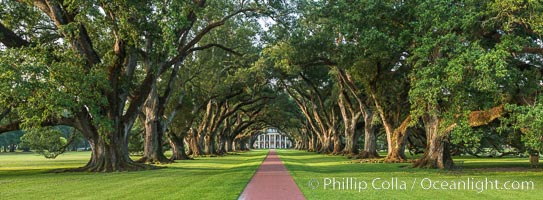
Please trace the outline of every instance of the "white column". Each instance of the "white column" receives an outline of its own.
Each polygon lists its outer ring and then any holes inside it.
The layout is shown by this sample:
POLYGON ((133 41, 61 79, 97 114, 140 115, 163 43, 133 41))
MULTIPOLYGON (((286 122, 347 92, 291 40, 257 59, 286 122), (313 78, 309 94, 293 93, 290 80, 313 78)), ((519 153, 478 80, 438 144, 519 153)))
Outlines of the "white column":
POLYGON ((273 138, 274 136, 274 148, 276 149, 278 147, 277 144, 277 135, 274 134, 273 138))
POLYGON ((280 148, 280 140, 279 142, 278 138, 281 136, 277 135, 275 137, 276 141, 277 139, 276 143, 276 148, 280 148))
POLYGON ((279 135, 279 148, 282 148, 282 143, 281 140, 282 142, 282 137, 283 136, 279 135))
POLYGON ((263 148, 265 149, 266 148, 265 143, 266 145, 266 139, 267 141, 266 135, 263 135, 263 148))
POLYGON ((271 148, 271 135, 267 135, 268 137, 268 148, 272 149, 271 148))
POLYGON ((273 147, 277 149, 277 135, 273 135, 273 147))
POLYGON ((265 148, 264 143, 265 145, 265 138, 266 140, 265 135, 261 135, 261 145, 260 143, 261 149, 264 149, 265 148))
POLYGON ((274 135, 272 134, 270 134, 269 138, 270 136, 270 150, 273 146, 273 149, 274 147, 273 144, 274 146, 274 142, 273 138, 274 140, 274 135))
POLYGON ((259 147, 260 143, 260 135, 259 135, 257 136, 256 137, 256 148, 259 149, 260 149, 260 145, 259 147))
POLYGON ((275 150, 277 147, 277 135, 274 134, 273 137, 273 146, 275 150))

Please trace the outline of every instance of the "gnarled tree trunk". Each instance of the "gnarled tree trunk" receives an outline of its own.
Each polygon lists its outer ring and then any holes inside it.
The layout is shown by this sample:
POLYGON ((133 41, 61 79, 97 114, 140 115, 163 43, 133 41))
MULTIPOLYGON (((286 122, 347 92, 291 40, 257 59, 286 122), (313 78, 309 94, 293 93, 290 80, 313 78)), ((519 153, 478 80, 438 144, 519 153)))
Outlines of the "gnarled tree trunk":
POLYGON ((531 152, 529 156, 530 164, 532 168, 538 168, 539 166, 539 161, 540 155, 539 157, 539 152, 535 151, 533 152, 531 152))
MULTIPOLYGON (((388 117, 386 113, 374 91, 375 85, 374 88, 370 89, 370 93, 380 117, 384 127, 386 134, 388 149, 387 157, 385 158, 385 162, 405 162, 406 158, 404 151, 405 151, 407 129, 411 119, 408 115, 398 127, 394 127, 398 124, 397 120, 391 120, 389 115, 388 117)), ((398 115, 399 113, 395 113, 398 115)))
POLYGON ((331 137, 329 136, 323 135, 322 137, 321 135, 320 147, 318 151, 318 153, 327 154, 331 153, 331 137))
POLYGON ((233 150, 238 151, 245 151, 250 150, 247 147, 248 139, 246 138, 240 139, 242 138, 238 138, 234 139, 234 145, 232 145, 236 148, 233 150))
POLYGON ((375 133, 372 122, 371 121, 373 117, 373 115, 368 115, 364 116, 364 118, 365 123, 364 124, 364 133, 365 131, 364 139, 365 139, 364 143, 364 147, 363 151, 359 154, 358 158, 380 158, 379 154, 377 152, 377 139, 375 135, 375 133))
POLYGON ((141 169, 142 165, 139 165, 131 160, 126 152, 123 152, 123 148, 116 143, 111 142, 107 143, 101 138, 95 138, 95 140, 90 140, 91 149, 92 151, 91 158, 87 164, 82 168, 79 169, 84 171, 101 172, 122 171, 131 170, 136 170, 141 169))
POLYGON ((131 128, 135 120, 135 116, 129 120, 122 122, 120 117, 112 117, 113 121, 114 128, 106 132, 100 133, 98 128, 92 124, 91 116, 87 113, 83 112, 76 114, 73 124, 74 127, 79 130, 88 141, 91 148, 91 157, 88 163, 83 167, 67 171, 79 171, 102 172, 125 171, 130 171, 157 168, 151 165, 136 163, 129 157, 128 146, 128 140, 131 128))
POLYGON ((333 140, 333 149, 332 154, 335 155, 340 155, 342 152, 343 147, 339 133, 334 133, 332 140, 333 140))
POLYGON ((318 152, 316 151, 320 148, 319 144, 320 145, 318 138, 318 136, 314 133, 310 131, 309 134, 310 134, 308 151, 311 152, 318 152))
POLYGON ((448 134, 444 133, 440 133, 440 124, 441 120, 438 116, 432 115, 423 116, 423 120, 427 135, 427 147, 423 157, 414 163, 414 167, 425 168, 453 169, 454 164, 450 153, 449 146, 448 134))
POLYGON ((191 128, 189 132, 188 142, 189 146, 189 155, 192 155, 192 157, 198 157, 202 155, 202 151, 199 144, 198 140, 198 136, 196 131, 195 130, 191 128))
POLYGON ((407 142, 408 133, 410 133, 407 131, 410 121, 411 123, 411 117, 407 116, 403 122, 401 123, 399 127, 394 130, 393 134, 390 135, 389 142, 389 149, 386 159, 385 157, 385 162, 404 162, 406 158, 405 153, 405 149, 407 142))
POLYGON ((158 121, 150 120, 151 121, 146 120, 145 130, 144 134, 144 153, 143 157, 136 161, 142 163, 152 163, 156 164, 161 162, 162 164, 172 162, 167 158, 166 158, 163 151, 162 142, 162 131, 160 131, 155 129, 159 129, 158 121))
POLYGON ((295 146, 294 148, 300 150, 307 150, 309 149, 310 141, 310 137, 311 136, 307 135, 307 131, 306 133, 298 138, 299 139, 294 140, 296 145, 295 146))
POLYGON ((156 85, 153 85, 150 93, 144 105, 143 112, 145 116, 144 123, 145 130, 144 133, 144 152, 143 157, 136 162, 147 163, 169 163, 172 161, 165 157, 163 150, 162 143, 162 138, 164 131, 160 119, 158 104, 159 104, 158 95, 156 89, 156 85))
POLYGON ((226 136, 221 135, 223 134, 218 134, 217 137, 218 142, 219 142, 217 146, 217 150, 216 151, 217 155, 224 155, 226 152, 226 136))
MULTIPOLYGON (((441 119, 437 116, 428 114, 426 116, 422 117, 427 137, 427 146, 423 157, 414 163, 414 167, 427 168, 452 169, 454 167, 454 163, 450 151, 449 133, 458 125, 456 124, 450 124, 447 128, 440 132, 441 119)), ((488 110, 472 111, 469 115, 469 127, 476 127, 486 125, 504 115, 504 105, 499 105, 488 110)))
POLYGON ((349 124, 349 126, 347 127, 345 127, 345 147, 343 151, 343 154, 348 155, 355 155, 359 153, 359 149, 358 138, 360 137, 358 132, 355 128, 356 124, 349 124))
POLYGON ((227 137, 226 140, 226 152, 233 152, 234 150, 234 139, 233 139, 229 137, 227 137))
POLYGON ((343 121, 345 134, 345 147, 342 153, 354 157, 359 153, 359 147, 358 140, 360 136, 359 132, 357 130, 357 125, 360 117, 364 115, 365 116, 371 115, 371 111, 367 107, 360 96, 360 92, 354 83, 352 79, 344 70, 337 68, 338 73, 337 75, 338 81, 338 85, 340 89, 338 101, 338 104, 343 121), (355 105, 353 99, 357 102, 355 105))
POLYGON ((168 133, 169 143, 172 149, 172 155, 170 158, 170 160, 184 160, 191 159, 187 154, 185 150, 185 146, 183 138, 177 137, 177 135, 173 134, 170 133, 169 135, 168 133))
POLYGON ((215 137, 213 135, 209 134, 206 134, 204 138, 204 151, 205 155, 214 156, 216 156, 215 147, 215 137))

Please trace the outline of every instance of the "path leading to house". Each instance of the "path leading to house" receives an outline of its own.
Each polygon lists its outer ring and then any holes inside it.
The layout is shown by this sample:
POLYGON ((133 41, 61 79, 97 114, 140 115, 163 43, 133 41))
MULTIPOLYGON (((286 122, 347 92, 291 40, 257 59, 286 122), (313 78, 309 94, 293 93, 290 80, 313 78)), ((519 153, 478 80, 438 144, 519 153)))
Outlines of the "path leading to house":
POLYGON ((305 200, 305 198, 273 148, 269 153, 257 171, 240 196, 239 200, 257 200, 292 199, 301 199, 305 200))

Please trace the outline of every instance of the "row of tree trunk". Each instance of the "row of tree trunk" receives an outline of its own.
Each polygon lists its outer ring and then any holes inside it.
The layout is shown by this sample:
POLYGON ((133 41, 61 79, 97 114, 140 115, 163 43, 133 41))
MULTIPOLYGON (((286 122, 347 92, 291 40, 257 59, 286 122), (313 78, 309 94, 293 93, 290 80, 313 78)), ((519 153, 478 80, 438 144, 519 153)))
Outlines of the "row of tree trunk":
MULTIPOLYGON (((232 104, 231 100, 235 97, 239 97, 242 93, 241 92, 232 94, 221 100, 213 99, 208 100, 204 107, 195 106, 190 117, 190 120, 181 122, 183 120, 175 117, 179 110, 170 111, 169 115, 169 119, 161 118, 165 112, 165 104, 170 94, 165 93, 161 98, 156 91, 156 87, 154 85, 143 107, 144 135, 144 155, 136 162, 153 164, 160 163, 164 164, 177 160, 189 159, 200 156, 213 156, 222 155, 228 152, 247 149, 247 143, 250 136, 246 131, 251 130, 258 121, 256 118, 261 114, 263 101, 267 99, 266 97, 245 99, 232 104), (163 136, 166 136, 173 153, 172 157, 168 158, 164 156, 163 143, 164 145, 163 136), (203 116, 198 122, 198 127, 192 127, 193 121, 195 123, 198 113, 203 111, 203 116), (251 105, 254 107, 245 108, 251 105), (239 111, 244 108, 244 112, 239 111), (201 111, 200 108, 206 108, 201 111)), ((181 109, 183 101, 181 96, 176 108, 181 109)))
MULTIPOLYGON (((395 100, 396 104, 392 106, 386 94, 378 88, 376 82, 369 81, 366 89, 368 96, 361 92, 347 72, 335 67, 339 92, 335 108, 324 108, 325 95, 321 95, 319 90, 307 79, 307 83, 312 90, 310 94, 301 89, 293 87, 285 89, 294 100, 304 115, 305 122, 296 138, 295 148, 322 153, 339 154, 360 158, 379 158, 377 147, 376 127, 374 123, 374 112, 376 112, 381 122, 380 126, 386 134, 387 152, 385 162, 407 162, 405 151, 410 133, 415 131, 410 127, 415 124, 423 124, 423 130, 426 137, 425 146, 426 148, 422 157, 414 163, 414 167, 452 169, 454 165, 450 151, 449 133, 455 128, 457 124, 443 124, 444 119, 437 114, 427 114, 419 119, 413 119, 409 114, 409 103, 406 97, 395 100), (359 138, 364 136, 364 147, 359 147, 359 138), (343 134, 340 134, 338 124, 342 122, 343 134), (382 105, 387 101, 388 105, 382 105)), ((473 111, 469 117, 469 123, 471 127, 486 125, 503 115, 503 105, 482 111, 473 111), (479 116, 490 116, 485 118, 479 116)), ((401 87, 395 88, 401 91, 408 91, 401 87)), ((401 94, 407 97, 407 92, 401 94)), ((283 86, 287 85, 283 80, 283 86)), ((375 76, 374 80, 379 79, 375 76)), ((302 79, 306 79, 301 75, 302 79)))

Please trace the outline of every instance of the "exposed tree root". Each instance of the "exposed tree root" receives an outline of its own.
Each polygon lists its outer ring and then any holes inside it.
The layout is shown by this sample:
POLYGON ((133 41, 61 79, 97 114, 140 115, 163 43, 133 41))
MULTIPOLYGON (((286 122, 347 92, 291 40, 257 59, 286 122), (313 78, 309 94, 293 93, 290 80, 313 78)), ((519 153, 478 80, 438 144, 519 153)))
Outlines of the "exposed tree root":
POLYGON ((153 170, 167 168, 165 167, 154 166, 152 165, 133 162, 129 162, 131 163, 126 163, 121 165, 117 167, 113 167, 111 166, 107 167, 104 165, 90 165, 88 164, 85 166, 77 168, 61 169, 51 171, 55 173, 76 172, 115 172, 130 171, 134 171, 153 170))
POLYGON ((382 158, 377 152, 373 152, 363 151, 359 153, 356 157, 356 158, 363 159, 367 159, 382 158))
POLYGON ((138 163, 156 164, 169 164, 173 162, 173 161, 167 158, 163 155, 158 156, 150 157, 145 156, 141 158, 136 161, 138 163))

